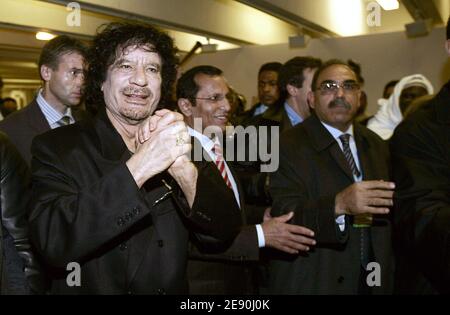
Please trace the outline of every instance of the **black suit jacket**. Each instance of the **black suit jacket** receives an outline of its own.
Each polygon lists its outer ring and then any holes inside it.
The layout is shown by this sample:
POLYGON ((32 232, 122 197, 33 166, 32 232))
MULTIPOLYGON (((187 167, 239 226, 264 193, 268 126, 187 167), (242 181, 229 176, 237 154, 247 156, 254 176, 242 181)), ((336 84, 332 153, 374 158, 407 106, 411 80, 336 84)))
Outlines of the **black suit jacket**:
POLYGON ((30 220, 30 228, 37 248, 50 267, 50 274, 53 280, 52 293, 112 294, 178 294, 188 292, 185 278, 188 238, 187 223, 194 231, 209 235, 216 241, 229 241, 235 237, 241 224, 240 212, 233 201, 224 197, 220 203, 216 203, 216 196, 223 195, 222 188, 212 184, 210 179, 199 168, 196 195, 192 209, 189 208, 181 192, 167 174, 163 173, 148 180, 142 188, 138 188, 125 163, 130 156, 125 144, 102 109, 93 121, 89 119, 69 126, 58 128, 35 138, 32 148, 33 192, 33 209, 30 220), (74 261, 81 265, 81 286, 68 286, 66 282, 66 265, 74 261))
POLYGON ((29 169, 14 146, 4 133, 0 132, 0 201, 0 216, 1 220, 0 224, 0 290, 1 294, 30 294, 30 289, 24 276, 26 275, 30 281, 36 273, 37 262, 31 250, 28 229, 28 213, 29 191, 30 176, 29 169))
MULTIPOLYGON (((6 133, 12 142, 16 147, 24 160, 30 165, 31 161, 31 153, 30 149, 33 138, 38 135, 50 130, 50 127, 35 98, 31 103, 24 108, 10 115, 0 122, 0 130, 6 133)), ((73 116, 76 121, 86 117, 86 113, 82 109, 73 108, 72 112, 73 116)))
MULTIPOLYGON (((251 216, 252 208, 247 209, 244 203, 243 194, 238 178, 230 165, 228 164, 230 170, 237 185, 240 201, 241 216, 244 223, 239 233, 232 243, 217 247, 205 246, 194 236, 190 247, 190 259, 188 262, 188 276, 190 291, 191 294, 206 294, 210 295, 215 294, 251 294, 255 293, 255 289, 253 281, 253 265, 251 261, 256 262, 259 257, 259 251, 257 234, 255 225, 246 225, 247 219, 247 215, 251 216)), ((216 185, 221 187, 226 195, 216 196, 217 203, 222 202, 222 198, 235 200, 234 192, 227 187, 217 167, 214 162, 202 159, 201 161, 195 161, 196 166, 204 172, 216 185)), ((195 150, 203 150, 199 141, 193 137, 192 142, 195 150)), ((236 200, 234 206, 238 207, 236 200)), ((262 222, 262 216, 259 222, 262 222)))
POLYGON ((436 97, 398 126, 391 140, 391 149, 393 160, 393 173, 397 186, 395 198, 395 221, 398 259, 399 263, 397 292, 418 294, 431 293, 450 293, 450 80, 441 90, 436 97))
MULTIPOLYGON (((276 216, 294 210, 293 223, 305 226, 314 231, 317 244, 309 252, 296 255, 282 255, 270 263, 270 275, 269 286, 271 294, 358 294, 360 270, 360 232, 351 225, 347 215, 344 233, 335 222, 335 195, 355 181, 347 161, 337 142, 314 114, 307 120, 286 132, 281 140, 280 149, 280 166, 277 172, 273 174, 271 182, 271 191, 274 201, 272 213, 276 216)), ((354 133, 364 180, 389 180, 387 145, 378 136, 363 126, 354 123, 354 133)), ((375 258, 381 267, 381 287, 374 287, 374 293, 390 293, 392 288, 393 264, 391 250, 391 225, 388 216, 375 217, 371 232, 375 258)))

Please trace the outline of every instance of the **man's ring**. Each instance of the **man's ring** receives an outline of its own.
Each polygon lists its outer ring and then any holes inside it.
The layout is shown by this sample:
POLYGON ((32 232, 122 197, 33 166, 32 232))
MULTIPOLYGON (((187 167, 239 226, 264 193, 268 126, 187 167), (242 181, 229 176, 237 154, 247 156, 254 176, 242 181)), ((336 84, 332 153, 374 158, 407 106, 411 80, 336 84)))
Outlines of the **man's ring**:
POLYGON ((176 139, 176 144, 177 146, 181 146, 181 145, 185 144, 185 140, 182 138, 181 134, 177 134, 176 139))

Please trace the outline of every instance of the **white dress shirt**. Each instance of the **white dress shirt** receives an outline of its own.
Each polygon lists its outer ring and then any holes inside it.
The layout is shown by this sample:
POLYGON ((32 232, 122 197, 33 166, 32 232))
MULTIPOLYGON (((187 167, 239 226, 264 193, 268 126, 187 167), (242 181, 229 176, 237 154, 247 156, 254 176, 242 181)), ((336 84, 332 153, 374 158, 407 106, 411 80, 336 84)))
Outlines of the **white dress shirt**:
POLYGON ((53 129, 57 128, 61 126, 59 122, 64 116, 68 116, 70 119, 70 124, 74 124, 75 120, 72 115, 71 107, 67 107, 66 112, 62 114, 53 108, 44 98, 42 94, 42 88, 38 93, 36 100, 48 123, 51 129, 53 129))
MULTIPOLYGON (((345 133, 321 121, 323 125, 334 138, 343 152, 343 146, 341 141, 339 137, 344 134, 349 134, 350 136, 349 141, 349 145, 356 165, 361 174, 358 178, 354 173, 353 175, 355 182, 360 182, 362 179, 362 170, 360 166, 357 150, 356 143, 354 139, 354 132, 352 124, 345 133)), ((345 227, 345 215, 341 215, 336 218, 336 223, 338 224, 341 231, 344 231, 345 227)))

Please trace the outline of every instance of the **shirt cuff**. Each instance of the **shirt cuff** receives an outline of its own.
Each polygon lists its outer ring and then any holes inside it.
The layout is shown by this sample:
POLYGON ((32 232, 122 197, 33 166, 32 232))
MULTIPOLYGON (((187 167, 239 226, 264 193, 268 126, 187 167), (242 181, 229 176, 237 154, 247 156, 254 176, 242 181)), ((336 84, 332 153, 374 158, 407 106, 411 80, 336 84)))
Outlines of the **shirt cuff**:
POLYGON ((345 229, 345 214, 343 215, 338 216, 335 220, 336 222, 339 226, 340 231, 343 232, 345 229))
POLYGON ((265 239, 263 230, 260 224, 257 224, 256 227, 257 234, 258 240, 258 244, 259 248, 261 248, 265 247, 265 239))

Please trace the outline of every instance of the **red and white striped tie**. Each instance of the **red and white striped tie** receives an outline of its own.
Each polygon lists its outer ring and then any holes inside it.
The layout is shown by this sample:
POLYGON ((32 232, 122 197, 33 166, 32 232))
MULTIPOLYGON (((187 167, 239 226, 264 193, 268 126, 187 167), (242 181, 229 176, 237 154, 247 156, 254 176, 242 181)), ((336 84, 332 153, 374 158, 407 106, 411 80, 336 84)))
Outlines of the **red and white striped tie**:
POLYGON ((225 162, 223 158, 223 152, 221 147, 219 144, 215 144, 213 148, 213 151, 216 156, 216 158, 215 163, 225 182, 228 187, 232 189, 232 186, 230 181, 228 177, 225 165, 225 162))

